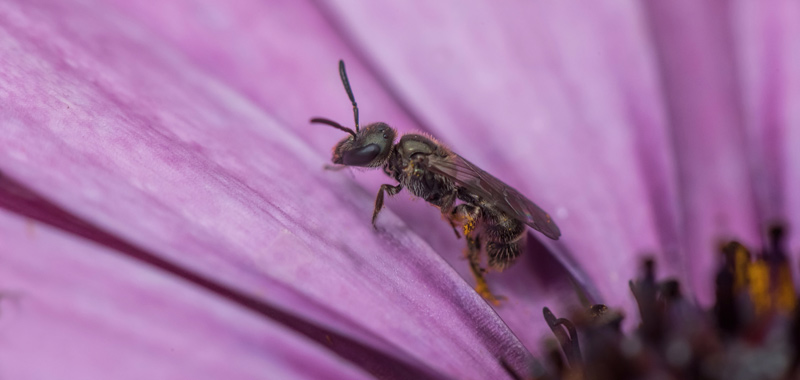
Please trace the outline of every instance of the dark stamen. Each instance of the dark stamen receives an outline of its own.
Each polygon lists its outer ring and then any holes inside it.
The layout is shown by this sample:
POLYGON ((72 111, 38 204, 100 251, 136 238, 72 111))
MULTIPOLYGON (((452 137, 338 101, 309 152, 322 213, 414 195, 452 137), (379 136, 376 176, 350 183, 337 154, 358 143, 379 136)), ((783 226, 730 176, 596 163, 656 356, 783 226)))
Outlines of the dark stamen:
POLYGON ((680 289, 680 285, 678 281, 674 279, 666 280, 660 283, 660 289, 661 298, 668 301, 672 301, 677 300, 682 298, 680 289))
POLYGON ((644 337, 652 341, 658 341, 662 338, 663 322, 663 317, 659 309, 659 304, 657 299, 658 293, 658 287, 655 282, 655 263, 651 258, 644 261, 644 277, 636 282, 630 281, 629 285, 639 307, 642 324, 642 330, 644 337))
POLYGON ((544 318, 551 330, 557 338, 568 361, 570 366, 574 367, 579 365, 581 361, 581 354, 576 329, 573 323, 564 318, 557 318, 546 306, 543 310, 544 318), (567 331, 569 335, 568 335, 558 326, 563 326, 567 331))
POLYGON ((734 334, 739 330, 740 324, 740 320, 739 311, 737 305, 735 288, 736 282, 736 252, 739 248, 739 243, 735 242, 731 242, 722 246, 725 261, 723 265, 720 269, 716 277, 716 302, 714 308, 714 312, 718 327, 723 331, 729 334, 734 334))
POLYGON ((780 224, 776 223, 770 227, 768 232, 769 238, 769 247, 768 251, 770 256, 781 258, 785 258, 784 242, 785 232, 785 228, 780 224))

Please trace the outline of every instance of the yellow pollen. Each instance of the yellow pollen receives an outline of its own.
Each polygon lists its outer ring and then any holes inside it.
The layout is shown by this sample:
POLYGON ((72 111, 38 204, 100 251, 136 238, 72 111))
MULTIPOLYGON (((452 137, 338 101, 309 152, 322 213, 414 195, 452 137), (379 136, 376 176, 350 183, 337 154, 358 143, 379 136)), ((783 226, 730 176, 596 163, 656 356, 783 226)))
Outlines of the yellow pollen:
MULTIPOLYGON (((789 265, 786 260, 775 262, 761 256, 753 258, 745 246, 737 243, 732 243, 728 247, 728 264, 733 272, 734 280, 733 289, 735 293, 740 294, 744 293, 748 295, 752 303, 756 315, 763 315, 775 312, 789 313, 793 311, 797 303, 797 294, 795 290, 789 265)), ((778 257, 771 260, 780 260, 778 257)))
POLYGON ((749 264, 747 270, 747 276, 749 281, 748 290, 755 309, 756 315, 761 315, 773 311, 788 313, 794 310, 796 303, 796 294, 793 283, 790 268, 787 262, 783 262, 774 267, 763 258, 758 258, 757 260, 749 264))
POLYGON ((464 235, 467 236, 473 231, 475 230, 477 224, 475 219, 471 217, 467 216, 467 221, 464 225, 463 228, 464 235))
POLYGON ((738 292, 743 290, 747 287, 748 281, 748 267, 751 261, 750 255, 746 248, 742 245, 738 245, 735 250, 733 259, 734 265, 734 274, 735 278, 734 287, 734 291, 738 292))
POLYGON ((770 281, 770 277, 769 275, 770 269, 768 265, 764 260, 760 258, 748 266, 747 274, 749 278, 749 292, 757 315, 761 315, 770 310, 771 306, 770 281))

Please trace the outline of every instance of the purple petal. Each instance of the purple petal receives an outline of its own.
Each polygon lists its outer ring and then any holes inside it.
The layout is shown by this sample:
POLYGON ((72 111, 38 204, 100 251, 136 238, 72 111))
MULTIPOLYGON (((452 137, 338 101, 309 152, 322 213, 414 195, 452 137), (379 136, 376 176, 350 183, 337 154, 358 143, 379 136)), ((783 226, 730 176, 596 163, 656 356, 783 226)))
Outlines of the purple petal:
POLYGON ((4 378, 157 379, 185 378, 204 379, 303 378, 339 378, 343 379, 370 378, 367 374, 313 342, 224 300, 132 261, 122 258, 102 247, 24 218, 0 210, 0 274, 3 298, 0 304, 0 367, 4 378))
MULTIPOLYGON (((738 77, 741 84, 743 110, 742 115, 748 149, 751 159, 750 166, 753 178, 757 212, 761 223, 788 222, 791 231, 796 231, 800 223, 800 204, 794 190, 800 188, 800 174, 797 169, 800 165, 800 135, 797 127, 800 123, 800 109, 796 106, 800 100, 800 47, 794 41, 800 30, 800 5, 791 1, 771 1, 754 3, 743 1, 736 3, 731 12, 732 33, 735 40, 738 77)), ((800 250, 800 239, 793 239, 790 250, 796 261, 800 250)), ((796 279, 798 266, 792 265, 796 279)))
MULTIPOLYGON (((289 89, 263 77, 272 97, 266 105, 255 105, 222 82, 200 70, 153 34, 102 3, 50 1, 5 3, 0 10, 6 35, 3 53, 8 58, 1 73, 7 97, 3 111, 4 133, 0 141, 0 170, 89 225, 132 244, 152 256, 164 258, 189 271, 281 308, 324 328, 355 339, 431 376, 495 377, 504 372, 498 363, 500 357, 520 368, 528 354, 504 323, 430 247, 411 233, 388 211, 381 219, 388 232, 376 234, 367 223, 373 196, 352 185, 345 176, 320 170, 328 155, 310 147, 294 133, 307 127, 308 112, 288 123, 283 110, 289 89)), ((322 91, 314 78, 297 77, 292 90, 301 94, 322 91)), ((320 60, 318 65, 328 67, 338 53, 305 47, 320 60)), ((284 27, 302 28, 289 23, 272 26, 265 34, 287 33, 284 27)), ((271 72, 291 73, 292 66, 276 65, 271 72)), ((326 28, 318 19, 310 18, 311 28, 326 28)), ((289 13, 303 10, 286 6, 289 13)), ((319 69, 319 77, 332 75, 319 69)))
POLYGON ((687 1, 679 1, 668 4, 649 3, 646 8, 652 27, 664 84, 665 97, 672 131, 672 138, 679 175, 677 179, 680 187, 680 205, 682 212, 682 241, 688 255, 692 258, 691 279, 701 301, 708 303, 712 297, 712 284, 706 275, 718 260, 714 244, 722 239, 735 238, 754 247, 759 241, 759 225, 754 206, 753 182, 749 172, 745 144, 744 128, 741 117, 741 104, 730 25, 731 3, 717 2, 712 4, 687 1))
POLYGON ((652 253, 659 259, 661 276, 678 276, 704 301, 710 300, 711 286, 706 275, 716 261, 714 246, 719 238, 734 237, 754 245, 762 223, 776 217, 797 218, 798 212, 782 214, 780 209, 800 210, 790 190, 800 185, 795 168, 800 138, 791 126, 797 124, 798 55, 791 39, 797 8, 777 1, 764 8, 745 4, 683 2, 642 5, 603 1, 588 4, 538 3, 506 5, 374 4, 240 1, 230 5, 208 0, 178 0, 170 2, 121 1, 90 4, 48 1, 8 3, 0 8, 9 43, 3 48, 12 65, 0 72, 12 95, 3 113, 10 134, 0 139, 0 169, 88 223, 213 280, 220 281, 366 345, 430 374, 490 376, 498 374, 497 356, 518 363, 526 353, 507 328, 435 254, 439 253, 465 278, 470 277, 460 256, 461 245, 434 209, 420 202, 388 201, 407 226, 386 210, 379 222, 384 231, 377 235, 367 226, 374 190, 387 179, 379 173, 354 173, 360 187, 351 185, 350 175, 319 170, 339 132, 305 124, 312 115, 348 122, 352 115, 335 72, 335 61, 345 58, 364 121, 385 120, 403 132, 420 129, 434 134, 460 153, 518 189, 552 213, 565 235, 559 243, 544 242, 555 259, 535 245, 512 270, 488 278, 497 293, 511 298, 498 312, 529 348, 537 346, 544 324, 540 322, 542 306, 575 304, 569 277, 599 302, 632 306, 626 284, 637 272, 640 252, 652 253))

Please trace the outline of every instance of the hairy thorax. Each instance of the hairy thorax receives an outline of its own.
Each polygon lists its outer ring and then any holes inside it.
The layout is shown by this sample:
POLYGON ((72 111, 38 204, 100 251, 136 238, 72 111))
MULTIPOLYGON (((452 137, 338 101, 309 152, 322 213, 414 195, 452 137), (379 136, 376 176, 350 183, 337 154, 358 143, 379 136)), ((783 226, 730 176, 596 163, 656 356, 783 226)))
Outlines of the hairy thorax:
POLYGON ((410 191, 414 195, 421 198, 434 205, 441 206, 442 197, 457 190, 451 179, 434 173, 427 169, 427 159, 432 155, 443 157, 452 153, 428 137, 417 134, 407 134, 402 136, 387 160, 384 170, 410 191))

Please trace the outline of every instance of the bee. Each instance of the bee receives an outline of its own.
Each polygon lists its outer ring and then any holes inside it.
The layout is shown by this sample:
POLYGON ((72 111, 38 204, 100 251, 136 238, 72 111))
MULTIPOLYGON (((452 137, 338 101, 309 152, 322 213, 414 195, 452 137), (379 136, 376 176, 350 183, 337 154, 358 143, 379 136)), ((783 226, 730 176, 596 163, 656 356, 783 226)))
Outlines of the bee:
POLYGON ((358 108, 345 69, 344 61, 339 60, 340 77, 353 108, 355 130, 325 118, 311 118, 311 123, 325 124, 350 134, 334 146, 332 161, 338 169, 350 166, 369 168, 382 168, 387 175, 397 181, 398 185, 386 184, 381 185, 376 198, 372 218, 373 227, 377 228, 376 220, 384 204, 385 193, 394 196, 405 188, 414 195, 439 208, 444 219, 449 222, 458 238, 460 228, 467 243, 465 254, 476 282, 475 290, 485 299, 495 304, 500 300, 491 293, 484 277, 486 270, 481 265, 481 253, 484 248, 488 258, 488 266, 493 270, 501 271, 511 265, 520 254, 525 241, 526 225, 557 241, 562 233, 548 214, 513 188, 507 185, 433 139, 424 135, 411 133, 402 135, 395 145, 397 132, 386 123, 376 122, 360 128, 358 108))

